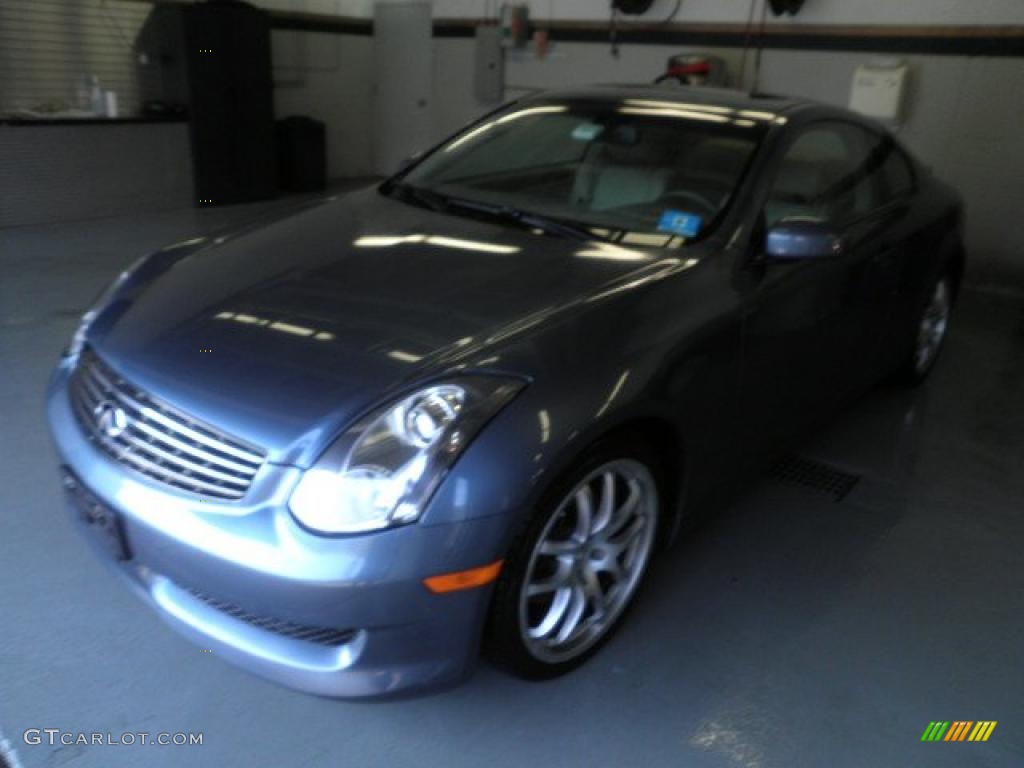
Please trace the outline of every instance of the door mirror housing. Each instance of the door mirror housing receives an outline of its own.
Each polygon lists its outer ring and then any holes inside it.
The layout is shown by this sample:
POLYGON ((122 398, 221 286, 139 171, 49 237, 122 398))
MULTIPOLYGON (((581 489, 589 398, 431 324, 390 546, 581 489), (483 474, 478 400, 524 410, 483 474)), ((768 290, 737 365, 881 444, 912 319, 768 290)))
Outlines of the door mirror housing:
POLYGON ((812 219, 785 219, 769 229, 766 237, 765 254, 768 259, 782 261, 824 258, 841 255, 845 249, 843 239, 834 226, 826 222, 812 219))

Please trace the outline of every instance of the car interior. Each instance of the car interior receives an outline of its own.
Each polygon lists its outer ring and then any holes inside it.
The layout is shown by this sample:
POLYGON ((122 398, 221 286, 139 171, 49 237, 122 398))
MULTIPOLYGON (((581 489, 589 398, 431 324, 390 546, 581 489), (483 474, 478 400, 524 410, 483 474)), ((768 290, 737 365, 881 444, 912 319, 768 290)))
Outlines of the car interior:
POLYGON ((669 209, 697 215, 707 223, 725 207, 754 150, 755 139, 679 126, 678 121, 634 120, 602 124, 582 122, 580 116, 558 116, 539 118, 528 132, 512 132, 516 145, 529 132, 544 152, 502 151, 510 133, 494 132, 434 180, 458 194, 459 187, 492 194, 496 202, 528 195, 534 208, 539 200, 555 215, 607 225, 611 222, 628 230, 655 229, 660 216, 669 209), (587 142, 574 138, 580 126, 591 126, 599 134, 587 142), (524 161, 511 169, 501 159, 513 155, 524 161))

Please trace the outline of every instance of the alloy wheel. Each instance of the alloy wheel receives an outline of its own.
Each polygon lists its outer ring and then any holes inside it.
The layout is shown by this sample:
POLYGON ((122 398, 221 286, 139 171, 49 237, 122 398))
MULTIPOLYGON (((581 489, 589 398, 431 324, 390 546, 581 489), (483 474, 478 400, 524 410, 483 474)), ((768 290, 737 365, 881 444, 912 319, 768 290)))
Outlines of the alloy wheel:
POLYGON ((921 375, 930 367, 938 353, 947 331, 950 312, 950 294, 948 280, 942 279, 937 284, 922 315, 918 331, 914 362, 916 372, 921 375))
POLYGON ((519 624, 524 644, 537 659, 551 663, 566 661, 582 654, 608 632, 629 602, 645 570, 653 548, 659 503, 656 483, 648 468, 633 459, 616 459, 593 470, 565 496, 540 535, 531 554, 519 599, 519 624))

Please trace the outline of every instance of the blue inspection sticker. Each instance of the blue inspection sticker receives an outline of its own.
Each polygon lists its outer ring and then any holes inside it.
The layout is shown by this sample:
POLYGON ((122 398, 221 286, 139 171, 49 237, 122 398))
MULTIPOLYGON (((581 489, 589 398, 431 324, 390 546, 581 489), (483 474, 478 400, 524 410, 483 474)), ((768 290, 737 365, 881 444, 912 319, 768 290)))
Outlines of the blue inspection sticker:
POLYGON ((676 210, 668 209, 662 213, 657 225, 658 231, 669 232, 691 238, 698 234, 702 225, 702 218, 698 215, 676 210))

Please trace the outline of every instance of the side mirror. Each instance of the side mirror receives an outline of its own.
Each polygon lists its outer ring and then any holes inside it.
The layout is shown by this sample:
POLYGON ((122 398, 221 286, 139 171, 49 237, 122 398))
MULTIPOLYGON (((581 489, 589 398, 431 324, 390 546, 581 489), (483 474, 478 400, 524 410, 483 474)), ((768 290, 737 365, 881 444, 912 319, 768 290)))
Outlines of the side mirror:
POLYGON ((831 257, 841 255, 845 249, 843 239, 833 226, 825 222, 808 219, 789 219, 778 223, 768 231, 765 246, 765 255, 772 260, 798 260, 831 257))

